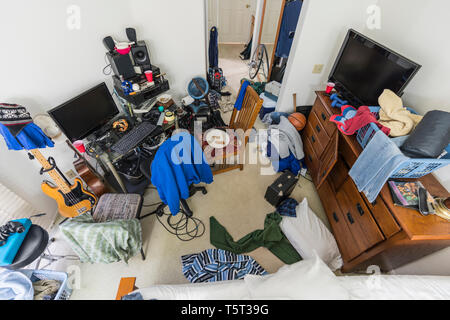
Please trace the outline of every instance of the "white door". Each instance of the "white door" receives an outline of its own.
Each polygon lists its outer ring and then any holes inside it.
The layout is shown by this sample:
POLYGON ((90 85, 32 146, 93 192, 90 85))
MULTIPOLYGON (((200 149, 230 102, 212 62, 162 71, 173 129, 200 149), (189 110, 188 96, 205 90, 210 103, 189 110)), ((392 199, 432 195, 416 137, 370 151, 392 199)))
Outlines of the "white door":
POLYGON ((262 32, 261 43, 268 44, 274 44, 275 40, 278 23, 279 18, 283 1, 281 0, 266 0, 266 6, 265 15, 264 19, 262 32))
POLYGON ((217 22, 220 43, 247 43, 251 32, 251 17, 255 14, 256 6, 256 0, 216 0, 218 3, 218 24, 217 22))

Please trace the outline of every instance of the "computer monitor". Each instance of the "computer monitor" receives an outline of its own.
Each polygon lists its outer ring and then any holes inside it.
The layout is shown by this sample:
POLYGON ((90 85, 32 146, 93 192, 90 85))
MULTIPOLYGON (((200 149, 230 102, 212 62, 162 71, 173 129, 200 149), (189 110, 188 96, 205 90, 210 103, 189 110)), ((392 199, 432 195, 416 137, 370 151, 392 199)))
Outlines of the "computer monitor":
POLYGON ((378 98, 384 89, 389 89, 401 97, 405 88, 420 68, 421 66, 388 48, 351 29, 350 29, 347 34, 328 79, 336 84, 336 89, 344 98, 356 101, 360 104, 369 105, 378 105, 378 98))
POLYGON ((101 83, 76 97, 53 109, 47 112, 53 119, 71 142, 82 139, 88 136, 102 127, 119 113, 118 109, 105 83, 101 83))

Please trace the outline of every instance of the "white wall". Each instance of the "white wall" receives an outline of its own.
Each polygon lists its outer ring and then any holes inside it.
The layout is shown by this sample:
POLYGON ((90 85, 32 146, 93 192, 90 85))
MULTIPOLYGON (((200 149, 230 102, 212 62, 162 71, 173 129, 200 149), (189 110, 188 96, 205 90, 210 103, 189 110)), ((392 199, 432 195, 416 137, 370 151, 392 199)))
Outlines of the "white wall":
MULTIPOLYGON (((0 38, 4 40, 5 45, 0 52, 0 101, 22 104, 34 115, 45 112, 102 81, 111 82, 110 77, 103 74, 102 70, 105 65, 105 49, 101 41, 107 35, 126 40, 125 27, 136 27, 139 38, 146 40, 150 48, 152 62, 166 72, 174 95, 184 96, 184 89, 189 78, 194 74, 205 74, 205 53, 203 0, 130 1, 112 0, 79 1, 59 0, 17 0, 2 3, 0 14, 0 38), (66 23, 69 16, 65 10, 74 3, 81 8, 81 28, 77 30, 68 30, 66 23)), ((41 178, 38 173, 39 165, 34 161, 29 161, 24 152, 8 151, 4 143, 0 141, 0 181, 42 211, 54 212, 56 207, 54 202, 43 194, 40 189, 41 178)), ((65 145, 60 145, 52 150, 44 150, 45 154, 54 156, 61 168, 65 171, 72 168, 73 154, 65 145)))
POLYGON ((205 76, 206 47, 205 38, 205 23, 204 0, 191 0, 187 1, 179 0, 134 0, 125 2, 132 3, 133 24, 136 28, 139 37, 145 39, 150 49, 152 62, 159 66, 163 72, 166 72, 171 88, 179 98, 186 96, 186 86, 195 74, 205 76))

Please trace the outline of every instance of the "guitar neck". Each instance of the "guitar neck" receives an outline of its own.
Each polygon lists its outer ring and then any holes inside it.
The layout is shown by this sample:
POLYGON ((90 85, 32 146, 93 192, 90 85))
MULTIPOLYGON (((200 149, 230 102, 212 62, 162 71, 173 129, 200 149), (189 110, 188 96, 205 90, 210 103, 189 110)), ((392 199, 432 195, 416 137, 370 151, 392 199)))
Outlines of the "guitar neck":
MULTIPOLYGON (((59 173, 54 169, 51 170, 47 172, 61 191, 65 194, 69 193, 71 191, 70 187, 59 173)), ((39 162, 45 170, 51 169, 53 167, 52 166, 39 150, 40 149, 32 149, 34 150, 30 150, 30 151, 33 155, 39 162)))

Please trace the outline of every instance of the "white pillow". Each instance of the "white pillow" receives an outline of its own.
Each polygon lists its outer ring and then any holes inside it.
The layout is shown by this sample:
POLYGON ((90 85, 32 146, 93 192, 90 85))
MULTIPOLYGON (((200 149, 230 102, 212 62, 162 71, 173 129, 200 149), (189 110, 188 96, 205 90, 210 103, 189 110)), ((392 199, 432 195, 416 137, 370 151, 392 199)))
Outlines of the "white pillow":
POLYGON ((333 271, 342 267, 343 262, 342 258, 333 235, 316 215, 308 206, 307 198, 304 198, 302 202, 296 207, 296 213, 297 217, 289 217, 283 216, 280 227, 283 232, 294 248, 296 249, 303 259, 309 259, 313 257, 315 251, 319 256, 329 267, 333 271))
POLYGON ((245 276, 244 280, 247 286, 251 299, 272 299, 317 300, 345 300, 349 299, 349 293, 341 284, 333 273, 317 255, 313 259, 303 260, 294 264, 284 266, 278 270, 275 274, 265 276, 249 275, 245 276))

